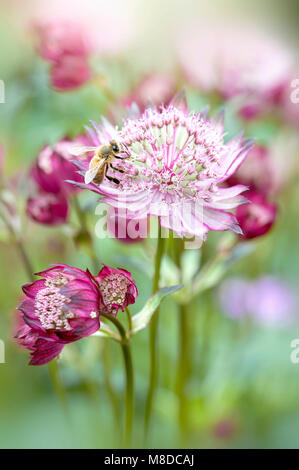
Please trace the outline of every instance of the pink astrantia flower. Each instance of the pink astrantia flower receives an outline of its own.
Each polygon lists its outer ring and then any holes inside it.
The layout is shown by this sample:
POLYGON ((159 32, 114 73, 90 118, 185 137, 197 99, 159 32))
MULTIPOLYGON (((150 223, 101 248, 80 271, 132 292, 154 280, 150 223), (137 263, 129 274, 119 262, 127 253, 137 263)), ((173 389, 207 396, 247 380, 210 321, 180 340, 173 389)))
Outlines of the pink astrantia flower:
POLYGON ((47 363, 60 353, 64 345, 90 335, 99 329, 99 296, 98 289, 92 276, 87 272, 61 264, 57 264, 48 269, 36 274, 44 278, 22 287, 27 298, 18 307, 23 314, 23 319, 26 326, 22 326, 17 335, 20 343, 31 350, 31 365, 41 365, 47 363))
POLYGON ((68 204, 67 200, 63 194, 56 194, 40 191, 37 196, 28 198, 26 208, 26 212, 29 217, 36 222, 47 225, 53 226, 65 223, 67 219, 68 213, 68 204))
POLYGON ((266 234, 272 228, 277 216, 277 208, 276 204, 270 202, 266 199, 265 195, 259 192, 254 190, 246 192, 246 196, 250 202, 247 206, 238 207, 236 211, 236 217, 243 233, 239 236, 244 239, 252 239, 266 234))
POLYGON ((101 312, 116 315, 119 309, 123 311, 129 304, 134 304, 138 293, 135 283, 130 272, 120 268, 116 269, 110 267, 105 265, 95 278, 98 283, 101 296, 101 312))
MULTIPOLYGON (((246 188, 243 184, 225 188, 220 186, 233 174, 242 163, 252 146, 252 140, 243 140, 240 135, 225 144, 223 140, 224 126, 220 117, 209 120, 205 112, 189 114, 183 102, 160 109, 148 108, 141 116, 125 121, 122 129, 118 132, 105 120, 103 125, 95 125, 91 133, 95 146, 114 138, 122 143, 129 156, 122 162, 115 164, 125 172, 111 171, 111 175, 120 180, 118 185, 105 179, 101 185, 92 184, 78 184, 82 188, 87 188, 104 196, 104 201, 119 209, 127 208, 129 218, 137 218, 144 219, 150 215, 159 217, 161 225, 174 231, 180 235, 189 234, 205 239, 208 230, 232 230, 239 233, 240 229, 234 215, 228 211, 247 201, 241 194, 246 188)), ((82 174, 87 170, 87 165, 79 164, 82 174)))

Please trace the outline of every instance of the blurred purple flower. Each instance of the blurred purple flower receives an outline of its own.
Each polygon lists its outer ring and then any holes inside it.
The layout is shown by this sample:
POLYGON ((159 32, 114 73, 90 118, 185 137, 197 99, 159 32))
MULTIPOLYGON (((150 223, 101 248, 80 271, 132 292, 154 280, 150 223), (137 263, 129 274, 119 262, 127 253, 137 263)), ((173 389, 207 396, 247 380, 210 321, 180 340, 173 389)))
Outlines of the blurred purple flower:
POLYGON ((229 317, 236 318, 241 318, 249 313, 249 308, 247 304, 247 297, 249 286, 248 280, 241 278, 232 278, 223 281, 220 286, 218 292, 218 296, 220 304, 222 308, 229 317))
POLYGON ((269 202, 262 193, 254 190, 246 192, 246 197, 251 203, 237 207, 236 212, 236 218, 243 233, 238 236, 243 239, 252 239, 266 234, 271 228, 276 220, 277 212, 277 208, 276 204, 269 202))
POLYGON ((254 283, 248 300, 250 311, 258 323, 265 325, 282 325, 289 324, 293 319, 296 312, 296 297, 295 292, 290 289, 285 283, 280 280, 270 276, 265 276, 254 283))
POLYGON ((298 303, 295 291, 278 278, 270 276, 265 276, 256 280, 252 280, 243 278, 231 278, 222 282, 218 291, 218 298, 222 309, 228 316, 237 319, 248 315, 261 325, 288 325, 294 320, 298 303))

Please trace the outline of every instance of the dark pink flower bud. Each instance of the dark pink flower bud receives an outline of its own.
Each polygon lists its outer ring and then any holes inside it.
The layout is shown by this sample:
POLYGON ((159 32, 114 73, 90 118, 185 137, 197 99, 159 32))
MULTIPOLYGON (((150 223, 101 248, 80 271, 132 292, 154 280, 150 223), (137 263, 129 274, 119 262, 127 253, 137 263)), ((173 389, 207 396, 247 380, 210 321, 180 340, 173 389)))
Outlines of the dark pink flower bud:
POLYGON ((50 77, 52 86, 59 91, 68 91, 73 90, 80 87, 90 80, 91 76, 91 70, 87 60, 84 58, 73 56, 66 56, 51 66, 50 77))
POLYGON ((47 193, 41 191, 37 196, 29 198, 27 201, 27 206, 26 211, 28 216, 36 222, 52 226, 62 224, 66 222, 68 214, 68 203, 64 195, 60 194, 47 193))
POLYGON ((236 214, 236 218, 244 234, 239 236, 244 239, 252 239, 263 235, 267 233, 275 222, 277 214, 277 208, 276 204, 268 202, 266 198, 262 193, 261 193, 254 190, 246 192, 246 196, 250 202, 241 206, 237 207, 236 214))
POLYGON ((130 272, 120 268, 116 269, 110 267, 105 265, 95 278, 98 283, 101 295, 101 312, 117 315, 119 309, 123 311, 129 304, 134 304, 138 293, 135 283, 130 272))
POLYGON ((42 365, 57 357, 65 345, 90 335, 99 329, 100 323, 99 316, 100 294, 94 278, 90 273, 62 264, 57 264, 48 269, 37 274, 41 279, 23 286, 23 291, 26 296, 18 308, 23 313, 23 321, 18 330, 16 337, 19 343, 31 351, 31 365, 42 365))
POLYGON ((40 189, 43 191, 56 194, 61 193, 72 193, 77 191, 76 187, 72 184, 67 183, 66 180, 70 179, 79 182, 84 182, 83 178, 78 174, 78 170, 72 162, 73 157, 70 152, 70 149, 74 143, 81 145, 87 145, 88 143, 85 137, 80 136, 73 140, 65 138, 52 147, 46 146, 41 150, 34 165, 31 167, 31 176, 40 189))

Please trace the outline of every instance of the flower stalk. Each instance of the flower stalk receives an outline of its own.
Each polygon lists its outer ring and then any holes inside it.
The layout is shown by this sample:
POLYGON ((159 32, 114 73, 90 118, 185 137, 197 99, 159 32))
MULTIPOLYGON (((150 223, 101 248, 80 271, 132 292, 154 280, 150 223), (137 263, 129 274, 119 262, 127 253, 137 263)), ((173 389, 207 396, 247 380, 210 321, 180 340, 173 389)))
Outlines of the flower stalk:
POLYGON ((124 361, 126 378, 125 406, 126 413, 125 416, 125 424, 124 445, 130 449, 132 435, 134 412, 134 374, 132 357, 129 343, 129 339, 123 326, 115 317, 110 314, 101 313, 101 316, 109 320, 115 325, 119 332, 122 339, 121 346, 124 361))
MULTIPOLYGON (((152 319, 150 326, 150 369, 149 384, 146 404, 145 421, 145 440, 147 438, 155 393, 156 386, 157 382, 158 352, 158 335, 159 309, 157 309, 152 319)), ((159 284, 161 265, 164 249, 164 240, 162 237, 162 230, 159 222, 157 249, 155 263, 155 272, 153 282, 153 294, 159 289, 159 284)))

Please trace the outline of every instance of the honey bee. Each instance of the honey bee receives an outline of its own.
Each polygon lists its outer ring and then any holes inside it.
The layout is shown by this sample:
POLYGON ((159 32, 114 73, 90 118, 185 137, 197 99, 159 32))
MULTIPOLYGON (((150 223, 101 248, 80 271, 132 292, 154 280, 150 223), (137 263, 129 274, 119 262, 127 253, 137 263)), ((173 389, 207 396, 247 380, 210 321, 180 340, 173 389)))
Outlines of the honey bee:
POLYGON ((112 140, 108 143, 97 147, 85 147, 80 150, 72 153, 76 154, 84 152, 94 151, 95 153, 89 164, 89 168, 85 174, 85 185, 93 182, 100 185, 103 181, 104 177, 118 185, 121 182, 116 178, 108 175, 108 170, 111 169, 120 173, 124 173, 125 171, 112 165, 115 159, 123 160, 126 159, 119 154, 124 153, 128 154, 126 146, 123 144, 119 144, 116 140, 112 140))

